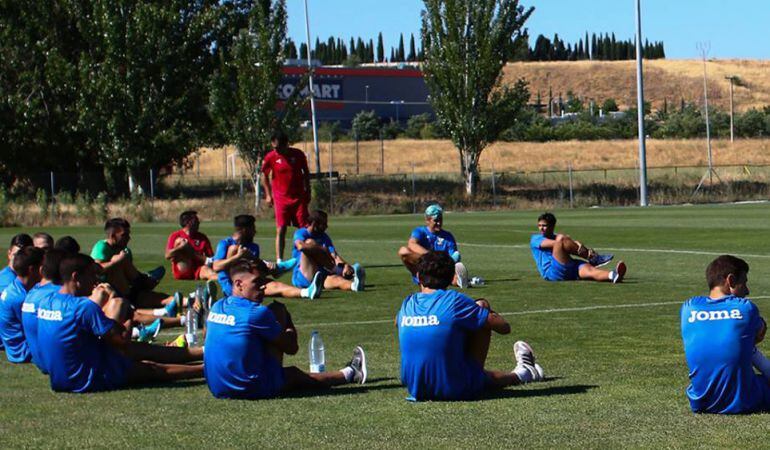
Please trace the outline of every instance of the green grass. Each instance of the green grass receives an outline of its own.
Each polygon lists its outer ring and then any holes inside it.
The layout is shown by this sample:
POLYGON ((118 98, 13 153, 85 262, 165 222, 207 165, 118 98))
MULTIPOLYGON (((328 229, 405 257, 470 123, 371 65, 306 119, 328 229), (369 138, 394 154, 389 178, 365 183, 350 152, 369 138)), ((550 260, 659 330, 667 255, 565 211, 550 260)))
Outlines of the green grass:
MULTIPOLYGON (((751 265, 750 285, 754 297, 770 296, 770 245, 764 238, 770 219, 770 209, 764 205, 558 211, 559 229, 601 249, 611 249, 630 266, 627 283, 614 285, 583 282, 552 284, 538 278, 526 245, 538 213, 524 212, 447 214, 446 224, 461 243, 462 254, 472 273, 486 277, 488 284, 469 293, 489 299, 496 310, 507 314, 514 330, 509 336, 494 335, 488 364, 489 368, 512 369, 512 342, 524 338, 532 344, 550 379, 546 382, 508 389, 488 399, 473 402, 412 404, 405 401, 406 390, 399 383, 399 355, 393 319, 403 298, 414 289, 394 253, 421 218, 414 216, 332 218, 330 232, 344 256, 368 265, 369 290, 361 294, 329 292, 316 302, 287 301, 300 331, 300 353, 286 362, 307 368, 307 343, 311 329, 319 329, 326 343, 328 367, 345 364, 354 344, 366 347, 372 381, 363 387, 345 386, 326 393, 265 401, 215 401, 202 381, 145 387, 101 394, 69 395, 51 393, 46 378, 29 365, 20 367, 0 361, 0 446, 5 447, 115 447, 215 447, 534 447, 699 447, 766 448, 768 415, 725 417, 692 415, 683 393, 688 381, 679 331, 678 302, 705 291, 703 270, 713 255, 728 252, 745 256, 751 265), (677 254, 658 250, 683 250, 677 254), (577 309, 596 306, 606 309, 577 309)), ((138 265, 146 270, 162 262, 162 247, 174 224, 136 225, 131 245, 138 265)), ((98 227, 47 229, 56 236, 72 233, 87 249, 102 235, 98 227)), ((273 254, 270 222, 259 222, 259 240, 267 257, 273 254)), ((227 223, 204 223, 204 230, 214 240, 230 232, 227 223)), ((160 286, 165 290, 190 289, 194 284, 167 280, 160 286)), ((0 229, 0 243, 6 243, 17 229, 0 229)), ((759 309, 767 309, 769 300, 758 298, 759 309)))

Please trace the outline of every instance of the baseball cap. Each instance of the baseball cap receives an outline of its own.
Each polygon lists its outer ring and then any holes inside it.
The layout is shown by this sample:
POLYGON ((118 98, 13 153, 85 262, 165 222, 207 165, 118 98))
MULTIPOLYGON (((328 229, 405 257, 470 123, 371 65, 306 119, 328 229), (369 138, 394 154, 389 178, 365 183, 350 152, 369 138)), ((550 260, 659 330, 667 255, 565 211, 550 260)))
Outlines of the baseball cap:
POLYGON ((443 210, 440 205, 436 204, 431 204, 433 205, 428 206, 425 211, 425 216, 430 217, 437 218, 442 216, 443 214, 443 210))

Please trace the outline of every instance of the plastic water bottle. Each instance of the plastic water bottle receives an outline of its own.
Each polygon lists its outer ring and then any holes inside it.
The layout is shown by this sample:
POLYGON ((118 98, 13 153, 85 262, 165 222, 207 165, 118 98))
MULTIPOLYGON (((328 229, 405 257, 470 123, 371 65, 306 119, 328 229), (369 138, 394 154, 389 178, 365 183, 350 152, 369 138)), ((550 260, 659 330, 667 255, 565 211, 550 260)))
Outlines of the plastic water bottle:
POLYGON ((313 331, 311 335, 309 347, 310 371, 312 373, 318 373, 325 372, 325 350, 323 342, 318 331, 313 331))
POLYGON ((197 332, 197 314, 192 306, 195 298, 194 294, 188 295, 188 305, 186 313, 186 329, 185 333, 187 342, 190 347, 195 347, 198 345, 197 332))

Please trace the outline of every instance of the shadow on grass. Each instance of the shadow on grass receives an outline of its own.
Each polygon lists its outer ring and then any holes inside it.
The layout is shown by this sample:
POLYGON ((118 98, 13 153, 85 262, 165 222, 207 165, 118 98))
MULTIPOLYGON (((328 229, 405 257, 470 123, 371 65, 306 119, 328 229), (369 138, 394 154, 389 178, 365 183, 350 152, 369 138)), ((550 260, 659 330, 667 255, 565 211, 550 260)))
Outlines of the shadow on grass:
POLYGON ((206 385, 205 379, 198 379, 194 380, 185 380, 169 382, 156 382, 125 386, 122 390, 149 389, 157 389, 180 388, 185 388, 194 387, 202 385, 206 385))
POLYGON ((281 396, 283 398, 301 398, 308 397, 331 396, 358 394, 363 394, 369 392, 394 389, 403 389, 403 385, 394 378, 390 377, 382 377, 380 378, 371 378, 367 380, 367 384, 344 387, 340 387, 329 389, 318 389, 298 391, 288 393, 281 396), (390 381, 386 384, 371 385, 371 383, 383 382, 390 381))
POLYGON ((403 264, 382 264, 378 265, 369 265, 365 266, 366 269, 375 268, 397 268, 404 267, 403 264))
POLYGON ((485 280, 488 285, 488 283, 497 282, 516 282, 521 280, 518 278, 496 278, 494 279, 489 279, 485 280))
MULTIPOLYGON (((561 395, 566 395, 585 394, 590 390, 600 387, 596 385, 572 385, 570 386, 562 386, 546 387, 538 389, 522 389, 512 388, 496 391, 490 391, 477 400, 480 401, 508 398, 519 398, 561 395)), ((553 380, 557 378, 550 378, 545 381, 553 380)))

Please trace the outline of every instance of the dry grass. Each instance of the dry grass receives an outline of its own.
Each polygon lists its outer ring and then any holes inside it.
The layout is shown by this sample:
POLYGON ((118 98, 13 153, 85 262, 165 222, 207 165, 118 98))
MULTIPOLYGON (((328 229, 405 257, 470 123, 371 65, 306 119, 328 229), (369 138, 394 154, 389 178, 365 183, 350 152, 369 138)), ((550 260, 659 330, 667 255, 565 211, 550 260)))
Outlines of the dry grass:
MULTIPOLYGON (((631 168, 638 164, 638 144, 636 140, 612 140, 608 141, 573 141, 540 143, 524 142, 499 142, 484 151, 481 160, 482 171, 492 171, 493 165, 496 172, 558 170, 565 170, 571 162, 573 169, 594 169, 631 168)), ((449 140, 412 140, 384 141, 384 169, 386 174, 411 173, 413 164, 416 173, 449 172, 459 172, 459 156, 449 140)), ((705 140, 648 140, 648 166, 686 166, 707 164, 705 140)), ((714 163, 718 165, 761 165, 770 164, 770 141, 763 139, 738 140, 732 145, 728 140, 713 141, 714 163)), ((379 140, 359 143, 359 174, 379 174, 381 165, 381 150, 379 140)), ((200 176, 224 176, 224 153, 233 154, 234 149, 229 147, 225 149, 202 149, 200 153, 200 176)), ((333 145, 333 169, 342 173, 356 174, 355 142, 340 142, 333 145)), ((327 171, 329 166, 329 143, 321 143, 320 156, 322 170, 327 171)), ((307 145, 311 170, 315 163, 314 156, 307 145)), ((243 164, 239 161, 235 173, 246 173, 243 164)), ((194 164, 191 175, 197 173, 198 165, 194 164)), ((304 149, 304 145, 300 142, 297 147, 304 149)))
MULTIPOLYGON (((580 97, 592 98, 599 102, 613 97, 622 109, 636 104, 636 94, 635 61, 624 61, 602 62, 581 61, 577 62, 543 62, 511 63, 506 66, 503 81, 508 84, 519 78, 524 78, 529 82, 533 102, 540 91, 542 101, 547 102, 549 85, 553 90, 553 95, 557 98, 560 92, 564 95, 570 90, 580 97)), ((739 76, 746 86, 735 86, 735 104, 738 111, 770 105, 770 61, 748 60, 711 60, 707 65, 709 80, 709 100, 715 105, 725 110, 729 109, 729 83, 724 77, 732 75, 739 76)), ((702 62, 698 60, 655 60, 645 62, 645 96, 647 101, 651 101, 655 110, 661 108, 665 99, 672 105, 678 105, 681 98, 701 104, 703 100, 702 62)))

